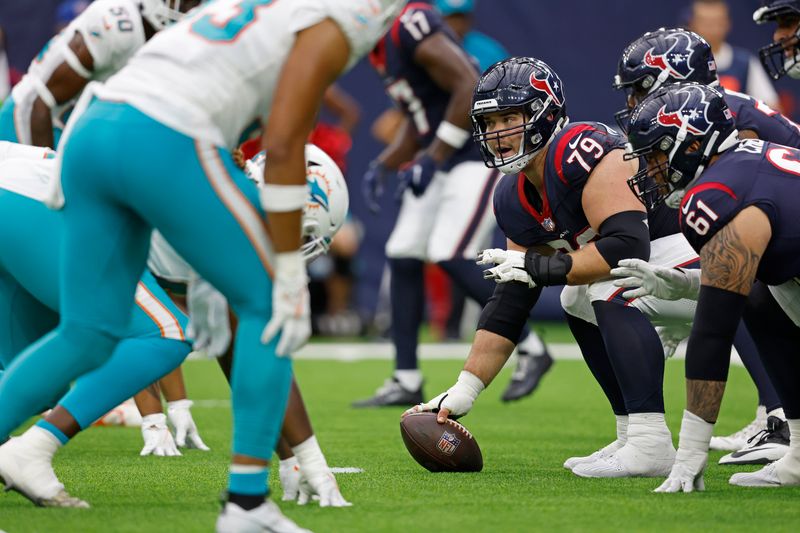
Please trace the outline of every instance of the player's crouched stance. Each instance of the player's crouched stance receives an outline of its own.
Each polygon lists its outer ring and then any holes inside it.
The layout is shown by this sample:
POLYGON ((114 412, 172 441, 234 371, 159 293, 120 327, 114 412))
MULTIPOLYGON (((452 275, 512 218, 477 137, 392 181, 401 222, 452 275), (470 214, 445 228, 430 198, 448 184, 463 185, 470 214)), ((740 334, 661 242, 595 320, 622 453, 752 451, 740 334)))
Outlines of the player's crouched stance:
POLYGON ((675 452, 664 418, 662 387, 664 357, 660 339, 644 312, 615 298, 600 298, 590 303, 592 286, 609 278, 610 267, 628 254, 645 259, 651 256, 650 236, 644 207, 628 189, 626 179, 637 170, 635 163, 623 160, 624 138, 599 122, 568 123, 561 81, 549 66, 534 58, 513 58, 494 65, 483 74, 473 97, 473 125, 486 163, 514 176, 503 177, 494 194, 495 215, 507 238, 507 250, 485 250, 478 262, 491 267, 484 274, 498 282, 493 297, 483 310, 473 346, 457 383, 444 393, 410 411, 439 409, 439 419, 466 414, 483 388, 491 382, 503 366, 543 286, 566 285, 587 289, 579 297, 592 317, 572 317, 570 323, 586 360, 618 417, 618 440, 606 450, 571 462, 572 472, 585 477, 663 476, 670 470, 675 452))
MULTIPOLYGON (((784 407, 791 436, 789 450, 783 458, 757 471, 732 475, 731 485, 773 487, 800 485, 800 397, 796 383, 800 374, 800 358, 785 351, 800 342, 800 256, 796 198, 800 192, 800 150, 753 139, 739 140, 732 115, 720 93, 709 87, 685 83, 657 91, 641 102, 633 112, 629 136, 631 157, 646 157, 648 168, 631 178, 631 187, 643 196, 642 181, 647 174, 661 185, 658 200, 680 205, 681 228, 688 241, 700 253, 701 270, 697 311, 686 355, 687 401, 676 460, 668 479, 655 491, 664 492, 704 490, 703 477, 711 435, 726 384, 732 338, 742 316, 751 334, 784 407)), ((696 291, 698 283, 692 276, 650 276, 642 289, 667 295, 690 295, 696 291)), ((637 263, 627 262, 623 275, 630 274, 637 263)))

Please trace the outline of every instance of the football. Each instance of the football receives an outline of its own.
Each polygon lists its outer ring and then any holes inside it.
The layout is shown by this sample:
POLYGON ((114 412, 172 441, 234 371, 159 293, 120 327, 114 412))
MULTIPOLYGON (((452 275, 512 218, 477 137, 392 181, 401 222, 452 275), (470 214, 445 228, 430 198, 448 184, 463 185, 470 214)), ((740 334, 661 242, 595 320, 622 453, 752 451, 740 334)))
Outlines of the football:
POLYGON ((448 419, 444 424, 437 423, 435 413, 426 412, 407 415, 401 419, 400 425, 402 438, 409 453, 420 465, 432 472, 478 472, 482 470, 483 462, 481 451, 474 437, 464 426, 453 420, 448 419))

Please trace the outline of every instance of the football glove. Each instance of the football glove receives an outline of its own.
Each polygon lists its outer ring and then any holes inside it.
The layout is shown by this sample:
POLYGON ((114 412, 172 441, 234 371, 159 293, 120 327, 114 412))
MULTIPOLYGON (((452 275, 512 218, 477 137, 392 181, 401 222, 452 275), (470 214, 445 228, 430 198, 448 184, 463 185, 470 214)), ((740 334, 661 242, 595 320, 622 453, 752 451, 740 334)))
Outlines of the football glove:
POLYGON ((184 399, 167 403, 167 414, 169 421, 173 427, 175 432, 175 441, 178 447, 194 448, 204 451, 209 451, 210 449, 203 441, 200 436, 197 428, 190 411, 193 404, 192 400, 184 399))
POLYGON ((214 358, 222 356, 230 345, 232 335, 230 327, 228 305, 227 299, 208 282, 200 278, 195 278, 190 281, 187 291, 187 304, 190 318, 186 333, 193 341, 193 350, 203 354, 210 358, 214 358))
POLYGON ((478 265, 496 264, 496 266, 483 271, 484 279, 491 279, 498 283, 503 283, 515 281, 527 284, 529 288, 534 288, 536 285, 525 268, 525 252, 513 250, 491 249, 480 251, 477 262, 478 265))
POLYGON ((705 490, 703 475, 706 467, 708 455, 708 449, 714 425, 705 421, 685 409, 681 428, 678 449, 673 467, 668 477, 654 492, 661 492, 668 493, 700 491, 705 490))
POLYGON ((177 448, 174 440, 166 424, 166 416, 162 413, 157 413, 143 417, 142 422, 141 429, 144 442, 144 446, 140 453, 140 456, 154 455, 157 456, 180 456, 181 454, 177 448))
POLYGON ((298 505, 306 505, 309 501, 318 499, 320 507, 348 507, 353 504, 345 500, 341 493, 335 478, 327 467, 325 472, 321 472, 315 475, 308 475, 301 467, 300 472, 300 477, 298 501, 298 505))
POLYGON ((618 266, 610 271, 612 275, 622 278, 614 281, 615 286, 632 289, 621 294, 624 298, 631 299, 649 295, 658 298, 668 300, 678 300, 684 298, 697 300, 700 287, 700 269, 694 269, 685 270, 678 268, 670 268, 651 264, 640 259, 624 259, 619 261, 618 266))
POLYGON ((384 192, 387 178, 391 171, 377 160, 373 160, 370 164, 362 180, 362 192, 367 206, 372 213, 378 213, 380 210, 379 200, 382 196, 384 192))
POLYGON ((311 335, 310 302, 308 287, 308 279, 305 262, 300 250, 292 252, 280 253, 276 256, 272 294, 273 300, 272 317, 262 333, 261 342, 267 345, 280 331, 280 338, 276 350, 277 356, 289 356, 304 345, 311 335))
POLYGON ((279 465, 279 475, 281 486, 283 490, 282 501, 294 501, 298 499, 300 479, 301 477, 297 457, 293 456, 284 460, 280 460, 279 465))
POLYGON ((437 421, 443 424, 447 417, 456 419, 467 414, 471 409, 477 397, 485 387, 484 383, 476 376, 470 372, 464 370, 460 374, 456 383, 445 392, 425 403, 419 404, 405 411, 403 416, 421 412, 438 412, 437 421))
POLYGON ((413 161, 402 166, 397 174, 399 183, 396 195, 397 199, 401 199, 406 189, 410 189, 414 196, 419 197, 423 195, 425 191, 432 181, 436 172, 438 169, 438 165, 431 156, 426 153, 422 153, 413 161))

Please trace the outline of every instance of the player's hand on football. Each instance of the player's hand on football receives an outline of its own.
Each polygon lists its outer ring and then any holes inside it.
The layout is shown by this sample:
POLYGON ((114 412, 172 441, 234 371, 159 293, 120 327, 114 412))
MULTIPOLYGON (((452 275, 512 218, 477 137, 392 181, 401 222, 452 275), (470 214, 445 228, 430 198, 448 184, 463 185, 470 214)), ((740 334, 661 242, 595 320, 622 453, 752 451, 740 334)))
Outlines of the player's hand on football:
POLYGON ((173 437, 166 424, 166 416, 162 413, 157 413, 143 417, 141 428, 142 434, 144 441, 144 446, 140 453, 141 456, 153 455, 158 456, 180 456, 181 454, 177 448, 173 437))
POLYGON ((289 458, 280 460, 279 467, 279 476, 282 489, 283 490, 282 501, 294 501, 298 499, 300 481, 301 477, 297 457, 293 456, 289 458))
POLYGON ((508 250, 490 249, 482 251, 479 255, 477 264, 496 264, 497 266, 484 270, 483 274, 485 279, 491 279, 498 283, 505 283, 514 281, 527 284, 531 289, 536 286, 529 274, 525 269, 525 252, 514 250, 508 250))
POLYGON ((313 475, 307 475, 302 468, 300 471, 300 477, 298 501, 298 505, 305 505, 312 500, 319 500, 320 507, 348 507, 353 504, 345 500, 340 491, 334 475, 329 470, 313 475))
POLYGON ((685 409, 680 431, 679 446, 672 469, 668 477, 655 491, 668 493, 701 491, 705 489, 703 477, 708 457, 708 449, 714 425, 706 421, 685 409))
POLYGON ((372 213, 378 213, 380 209, 379 199, 383 196, 385 189, 387 179, 391 171, 377 160, 373 160, 370 164, 362 180, 362 193, 368 207, 372 213))
POLYGON ((614 281, 615 286, 631 289, 624 292, 622 296, 628 299, 637 298, 648 295, 667 300, 676 300, 684 298, 697 299, 700 285, 699 270, 684 270, 677 268, 669 268, 651 264, 640 259, 624 259, 619 261, 618 266, 610 271, 612 275, 622 278, 614 281))
POLYGON ((167 414, 169 421, 173 427, 175 432, 175 441, 178 447, 194 448, 204 451, 209 451, 210 449, 203 441, 200 436, 190 410, 193 404, 191 400, 185 399, 169 402, 167 404, 167 414))
POLYGON ((308 288, 308 279, 305 262, 299 250, 294 252, 280 253, 276 255, 272 295, 273 303, 271 319, 264 329, 261 339, 262 343, 267 344, 280 332, 280 338, 276 350, 277 356, 289 356, 304 345, 308 340, 311 334, 310 305, 310 298, 308 288))
POLYGON ((402 166, 398 172, 398 176, 399 184, 396 196, 400 200, 406 189, 410 189, 414 196, 419 197, 423 195, 427 188, 433 180, 435 174, 438 169, 438 165, 434 159, 428 154, 424 152, 411 162, 402 166))
POLYGON ((193 341, 193 350, 211 358, 223 355, 230 345, 232 335, 230 327, 228 305, 227 299, 208 282, 199 278, 194 278, 189 284, 187 292, 187 304, 190 318, 186 333, 193 341))
POLYGON ((449 418, 456 419, 467 414, 471 409, 477 397, 485 387, 484 383, 475 375, 467 371, 462 371, 456 383, 445 392, 437 396, 428 402, 416 405, 404 412, 403 416, 424 412, 437 412, 437 422, 444 423, 449 418))

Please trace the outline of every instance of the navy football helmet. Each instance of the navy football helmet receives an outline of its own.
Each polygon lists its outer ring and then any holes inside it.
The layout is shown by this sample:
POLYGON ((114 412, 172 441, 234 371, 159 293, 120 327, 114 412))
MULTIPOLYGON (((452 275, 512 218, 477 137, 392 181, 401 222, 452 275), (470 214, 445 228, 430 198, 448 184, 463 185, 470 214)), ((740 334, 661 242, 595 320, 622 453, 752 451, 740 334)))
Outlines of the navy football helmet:
POLYGON ((753 13, 753 20, 760 25, 769 22, 776 22, 779 28, 786 27, 793 28, 792 34, 759 49, 759 57, 764 67, 770 76, 776 80, 787 74, 793 78, 800 79, 800 0, 765 0, 762 6, 753 13), (792 57, 786 56, 786 50, 792 50, 792 57))
POLYGON ((520 171, 526 167, 537 153, 547 146, 553 137, 568 121, 562 82, 556 73, 543 61, 529 57, 514 57, 496 63, 488 68, 481 77, 474 91, 471 115, 473 126, 473 138, 479 144, 481 154, 487 167, 500 169, 503 173, 512 174, 520 171), (523 116, 523 124, 489 132, 486 125, 485 114, 505 111, 520 111, 523 116), (490 144, 519 135, 523 135, 517 153, 506 156, 493 150, 490 144))
POLYGON ((613 85, 614 89, 625 91, 627 108, 615 114, 616 121, 623 132, 627 132, 630 110, 646 96, 666 84, 681 82, 695 82, 708 85, 718 85, 716 64, 709 44, 696 33, 680 28, 661 28, 655 31, 648 32, 628 45, 621 56, 613 85))
POLYGON ((636 107, 631 115, 626 159, 646 158, 648 164, 628 180, 629 186, 645 205, 651 208, 665 201, 671 207, 678 207, 683 196, 683 191, 697 179, 713 156, 726 150, 738 142, 738 134, 733 117, 722 94, 711 86, 694 83, 679 83, 665 86, 648 96, 636 107), (664 162, 654 165, 654 158, 660 155, 664 162))

